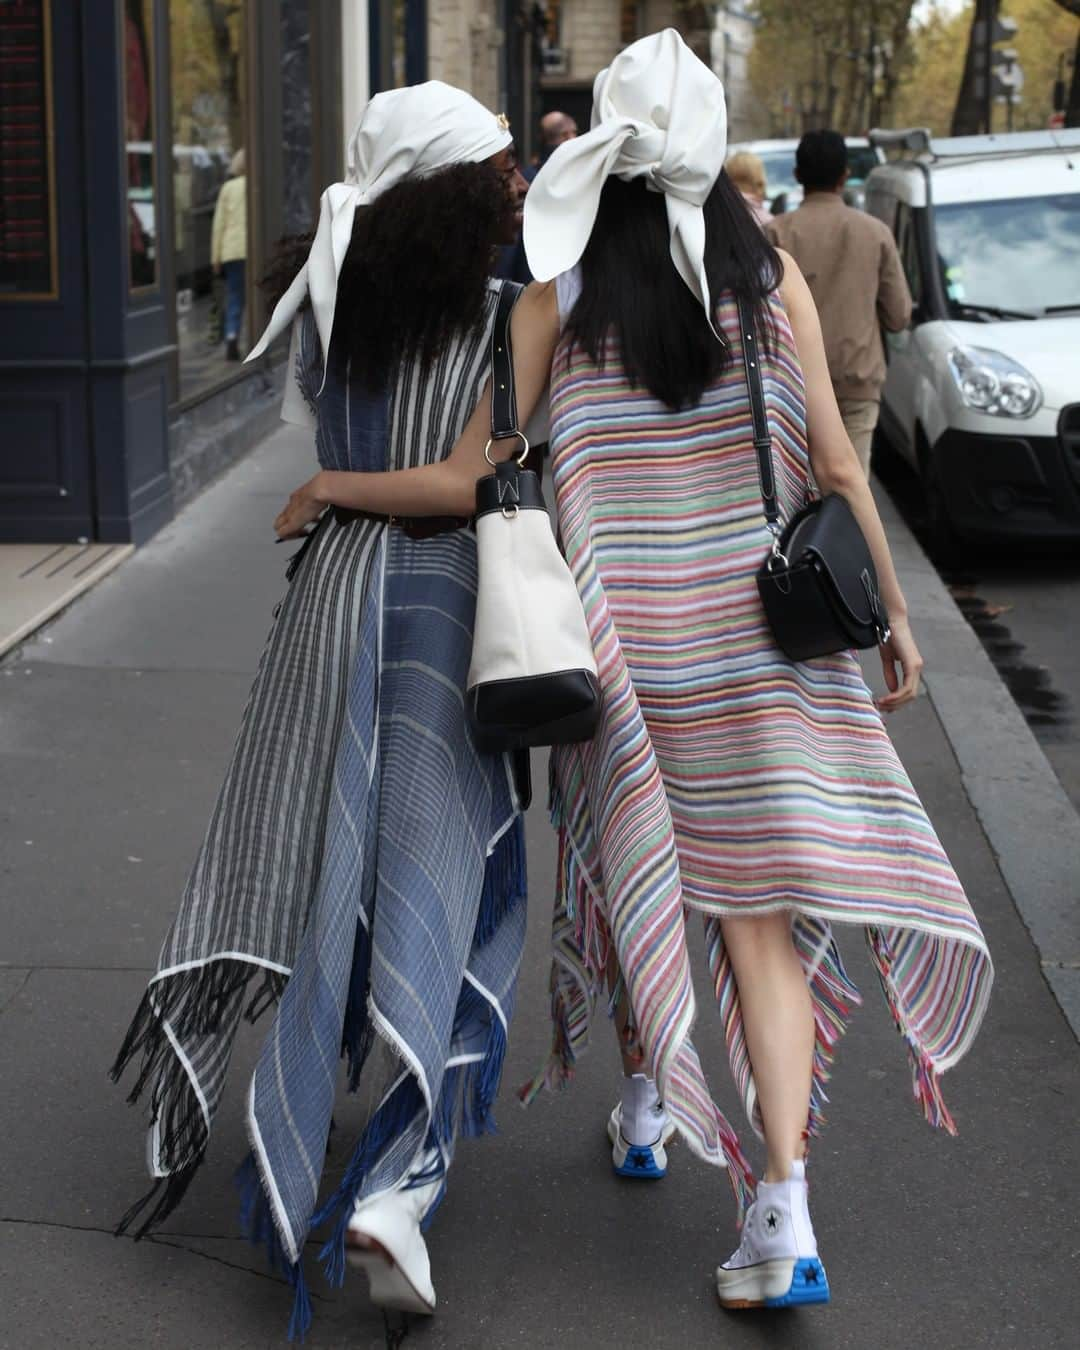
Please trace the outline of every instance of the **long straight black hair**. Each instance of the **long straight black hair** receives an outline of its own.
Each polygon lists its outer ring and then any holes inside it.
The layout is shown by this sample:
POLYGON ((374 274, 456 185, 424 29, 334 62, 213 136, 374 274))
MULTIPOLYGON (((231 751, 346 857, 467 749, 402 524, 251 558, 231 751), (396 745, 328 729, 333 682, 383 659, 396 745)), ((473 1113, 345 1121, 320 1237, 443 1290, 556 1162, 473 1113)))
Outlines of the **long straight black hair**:
MULTIPOLYGON (((694 406, 731 360, 730 348, 714 337, 701 305, 678 274, 670 257, 669 228, 663 194, 648 190, 644 179, 625 181, 612 176, 605 183, 591 237, 582 258, 582 292, 567 322, 567 334, 602 368, 609 334, 617 339, 621 360, 628 380, 674 410, 694 406)), ((744 298, 753 309, 760 343, 768 351, 770 326, 767 296, 781 283, 781 261, 726 173, 722 171, 703 207, 706 233, 705 268, 714 307, 726 294, 744 298)))

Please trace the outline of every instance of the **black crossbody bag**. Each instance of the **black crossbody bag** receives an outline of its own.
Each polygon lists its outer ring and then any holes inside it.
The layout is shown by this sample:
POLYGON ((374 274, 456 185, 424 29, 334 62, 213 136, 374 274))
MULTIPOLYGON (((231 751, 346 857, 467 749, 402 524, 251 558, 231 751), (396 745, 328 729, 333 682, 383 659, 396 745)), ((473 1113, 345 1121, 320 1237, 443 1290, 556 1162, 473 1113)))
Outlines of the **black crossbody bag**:
POLYGON ((746 381, 748 386, 763 509, 773 543, 757 574, 757 585, 775 642, 791 660, 806 660, 853 648, 867 649, 889 640, 889 618, 879 592, 876 570, 867 542, 845 498, 834 493, 809 502, 781 528, 771 443, 752 312, 741 298, 738 303, 746 381))

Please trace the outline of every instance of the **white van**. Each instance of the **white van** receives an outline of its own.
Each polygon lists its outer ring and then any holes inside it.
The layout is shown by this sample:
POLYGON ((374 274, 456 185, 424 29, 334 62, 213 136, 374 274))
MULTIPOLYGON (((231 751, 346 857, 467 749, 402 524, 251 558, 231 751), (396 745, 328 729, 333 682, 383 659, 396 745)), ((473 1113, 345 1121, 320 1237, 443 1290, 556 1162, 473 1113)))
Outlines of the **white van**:
POLYGON ((893 230, 916 305, 910 330, 887 337, 888 374, 882 402, 881 433, 920 472, 934 535, 943 545, 964 537, 1080 540, 1080 130, 1022 133, 937 140, 920 131, 871 133, 876 147, 908 154, 871 171, 866 187, 866 208, 893 230))

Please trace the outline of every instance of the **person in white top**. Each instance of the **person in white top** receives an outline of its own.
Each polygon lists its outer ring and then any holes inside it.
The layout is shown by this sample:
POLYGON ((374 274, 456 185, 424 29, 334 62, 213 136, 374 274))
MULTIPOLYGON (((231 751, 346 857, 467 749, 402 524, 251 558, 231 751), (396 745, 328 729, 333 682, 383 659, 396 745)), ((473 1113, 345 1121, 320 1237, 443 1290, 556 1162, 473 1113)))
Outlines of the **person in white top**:
POLYGON ((234 361, 240 360, 239 338, 243 317, 245 297, 247 241, 247 213, 245 153, 242 147, 233 156, 230 165, 230 175, 219 192, 213 217, 211 247, 211 262, 216 276, 224 275, 226 291, 224 334, 227 360, 234 361))

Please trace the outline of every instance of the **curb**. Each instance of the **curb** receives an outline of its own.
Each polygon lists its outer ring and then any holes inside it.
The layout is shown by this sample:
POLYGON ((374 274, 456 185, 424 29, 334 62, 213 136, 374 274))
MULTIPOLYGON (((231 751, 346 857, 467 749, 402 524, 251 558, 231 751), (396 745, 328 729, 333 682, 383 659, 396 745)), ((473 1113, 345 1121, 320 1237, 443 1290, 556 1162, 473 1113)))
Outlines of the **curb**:
POLYGON ((872 484, 925 664, 923 682, 959 765, 962 783, 1014 902, 1038 952, 1042 972, 1074 1035, 1080 1040, 1080 818, 1009 691, 928 558, 877 480, 872 484))

